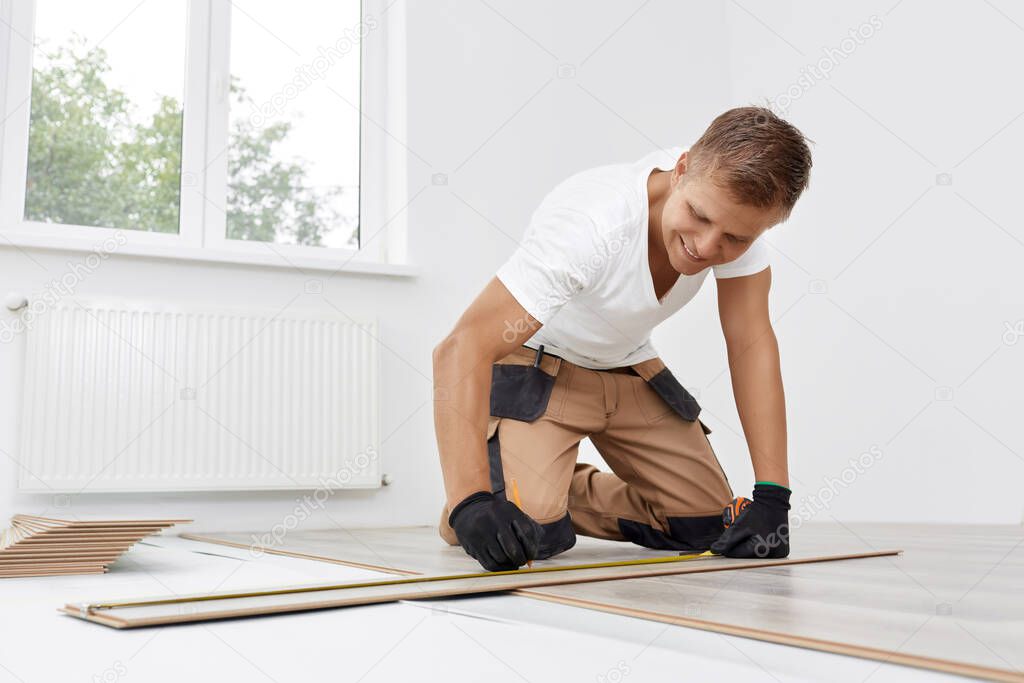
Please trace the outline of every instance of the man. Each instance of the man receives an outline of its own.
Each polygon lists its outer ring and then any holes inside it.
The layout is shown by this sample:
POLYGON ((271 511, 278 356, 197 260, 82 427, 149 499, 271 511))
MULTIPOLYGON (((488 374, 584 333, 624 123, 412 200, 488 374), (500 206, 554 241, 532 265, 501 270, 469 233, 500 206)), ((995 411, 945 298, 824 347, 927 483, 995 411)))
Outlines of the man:
POLYGON ((741 107, 720 114, 689 150, 672 149, 672 161, 655 152, 634 163, 600 166, 570 176, 545 197, 533 215, 523 241, 434 351, 435 423, 447 499, 439 532, 449 544, 459 544, 487 570, 508 570, 571 548, 579 534, 689 552, 707 550, 735 557, 785 557, 789 551, 787 516, 789 501, 785 408, 777 342, 769 318, 770 265, 762 234, 787 218, 808 182, 812 156, 802 133, 764 107, 741 107), (700 406, 662 362, 650 341, 650 330, 695 297, 710 269, 714 273, 735 398, 757 481, 751 501, 735 498, 708 440, 709 428, 698 418, 700 406), (588 436, 613 471, 575 463, 579 441, 588 436))

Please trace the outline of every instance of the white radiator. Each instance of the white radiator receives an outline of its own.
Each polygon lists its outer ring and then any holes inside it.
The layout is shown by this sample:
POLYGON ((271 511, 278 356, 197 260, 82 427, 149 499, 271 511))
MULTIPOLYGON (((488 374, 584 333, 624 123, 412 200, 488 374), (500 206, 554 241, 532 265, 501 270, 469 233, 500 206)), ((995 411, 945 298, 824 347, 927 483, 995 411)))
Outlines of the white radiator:
POLYGON ((53 492, 370 488, 380 486, 379 391, 380 364, 376 321, 354 323, 341 316, 307 316, 271 311, 206 310, 169 306, 61 302, 37 318, 26 334, 19 490, 53 492))

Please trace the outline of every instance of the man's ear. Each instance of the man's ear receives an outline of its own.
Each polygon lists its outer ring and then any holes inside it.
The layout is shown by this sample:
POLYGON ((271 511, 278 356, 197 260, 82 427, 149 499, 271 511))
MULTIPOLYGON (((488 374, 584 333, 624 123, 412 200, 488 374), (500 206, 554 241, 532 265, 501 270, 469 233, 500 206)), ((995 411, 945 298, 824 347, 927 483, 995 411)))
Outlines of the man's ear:
POLYGON ((688 166, 688 150, 682 153, 673 170, 670 179, 670 186, 674 188, 682 176, 687 172, 688 166))

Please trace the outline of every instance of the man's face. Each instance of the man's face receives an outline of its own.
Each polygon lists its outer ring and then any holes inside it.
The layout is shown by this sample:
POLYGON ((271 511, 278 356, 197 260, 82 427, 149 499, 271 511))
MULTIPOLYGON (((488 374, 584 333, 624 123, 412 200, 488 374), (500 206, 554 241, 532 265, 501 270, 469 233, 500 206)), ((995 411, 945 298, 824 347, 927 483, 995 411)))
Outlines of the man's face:
POLYGON ((756 238, 780 220, 779 211, 775 209, 764 209, 738 203, 732 198, 729 192, 702 176, 686 175, 685 170, 686 152, 672 173, 671 184, 673 189, 666 200, 662 217, 662 232, 671 265, 676 271, 685 275, 694 275, 708 267, 733 261, 742 255, 756 238))

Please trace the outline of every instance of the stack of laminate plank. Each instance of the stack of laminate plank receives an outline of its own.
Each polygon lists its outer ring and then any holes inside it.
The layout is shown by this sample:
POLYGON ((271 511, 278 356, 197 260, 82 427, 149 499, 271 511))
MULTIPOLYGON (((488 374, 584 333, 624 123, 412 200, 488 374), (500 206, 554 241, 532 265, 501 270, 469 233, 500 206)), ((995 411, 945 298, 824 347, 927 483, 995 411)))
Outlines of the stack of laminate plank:
POLYGON ((0 533, 0 577, 18 577, 75 574, 106 573, 107 567, 139 540, 176 524, 193 521, 185 519, 66 520, 19 514, 13 517, 11 528, 0 533))

